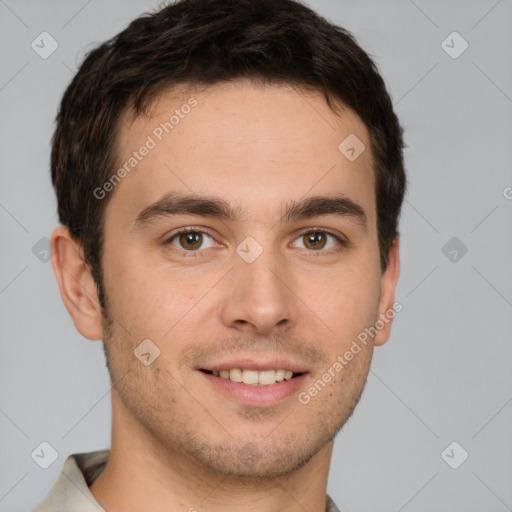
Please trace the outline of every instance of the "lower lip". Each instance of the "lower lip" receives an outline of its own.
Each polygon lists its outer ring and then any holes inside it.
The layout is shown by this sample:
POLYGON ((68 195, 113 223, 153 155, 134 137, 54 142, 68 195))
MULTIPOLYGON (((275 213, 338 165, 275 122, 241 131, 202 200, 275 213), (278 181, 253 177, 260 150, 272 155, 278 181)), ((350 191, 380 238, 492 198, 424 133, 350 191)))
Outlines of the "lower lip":
POLYGON ((297 393, 299 388, 303 386, 308 374, 307 372, 291 379, 268 385, 250 385, 236 382, 199 371, 201 374, 219 391, 245 405, 262 406, 274 405, 297 393))

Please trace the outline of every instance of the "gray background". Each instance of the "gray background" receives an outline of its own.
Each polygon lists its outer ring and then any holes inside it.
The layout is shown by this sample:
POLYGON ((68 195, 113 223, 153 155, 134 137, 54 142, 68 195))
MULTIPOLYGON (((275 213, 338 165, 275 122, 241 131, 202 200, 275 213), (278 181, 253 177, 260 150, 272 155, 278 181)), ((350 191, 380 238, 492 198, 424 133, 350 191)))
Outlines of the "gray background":
MULTIPOLYGON (((406 135, 406 162, 410 183, 401 221, 402 271, 396 297, 404 309, 397 315, 390 342, 376 350, 366 389, 355 413, 336 440, 328 490, 343 511, 512 511, 512 380, 511 363, 512 253, 512 142, 512 1, 449 1, 360 1, 310 0, 308 5, 354 33, 363 47, 373 55, 387 83, 406 135), (458 58, 451 58, 441 44, 455 30, 470 44, 458 58), (463 448, 470 456, 457 470, 447 465, 460 463, 463 448), (440 454, 455 440, 459 444, 443 458, 440 454), (458 239, 443 249, 452 236, 458 239)), ((0 296, 1 332, 0 430, 1 434, 0 511, 27 511, 43 498, 56 479, 67 454, 109 447, 110 440, 110 386, 100 342, 85 341, 76 331, 62 304, 50 262, 46 260, 46 240, 57 223, 56 206, 49 176, 49 142, 59 99, 87 49, 121 31, 131 19, 158 6, 157 1, 0 1, 0 29, 2 64, 0 69, 1 157, 0 216, 1 227, 0 296), (30 456, 43 440, 51 444, 60 456, 47 470, 40 468, 30 456), (30 46, 42 31, 48 31, 60 46, 51 56, 43 60, 30 46)), ((447 39, 451 53, 461 51, 462 39, 447 39)))

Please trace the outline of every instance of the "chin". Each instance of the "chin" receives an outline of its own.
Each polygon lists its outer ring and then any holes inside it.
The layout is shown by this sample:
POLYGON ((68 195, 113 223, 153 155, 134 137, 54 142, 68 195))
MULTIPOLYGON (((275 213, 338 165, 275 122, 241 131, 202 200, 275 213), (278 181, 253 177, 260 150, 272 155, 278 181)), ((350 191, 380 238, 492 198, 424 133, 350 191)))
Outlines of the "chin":
POLYGON ((307 441, 303 439, 293 441, 290 437, 285 441, 280 441, 279 445, 270 439, 264 439, 260 442, 254 441, 238 442, 236 447, 233 439, 229 445, 222 445, 214 446, 205 444, 197 448, 192 455, 196 463, 219 474, 244 480, 267 479, 273 479, 293 473, 303 467, 328 443, 333 440, 333 436, 315 442, 311 439, 307 441))

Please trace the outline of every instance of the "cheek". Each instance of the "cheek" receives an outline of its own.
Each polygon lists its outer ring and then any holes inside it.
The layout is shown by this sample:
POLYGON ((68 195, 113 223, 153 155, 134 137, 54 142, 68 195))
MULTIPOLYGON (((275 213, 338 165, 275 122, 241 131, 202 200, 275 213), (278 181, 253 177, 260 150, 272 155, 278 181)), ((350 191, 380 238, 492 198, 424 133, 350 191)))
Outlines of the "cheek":
POLYGON ((187 298, 183 293, 183 287, 177 275, 172 276, 147 261, 143 255, 134 255, 122 250, 117 256, 112 250, 104 259, 104 284, 112 315, 121 323, 133 338, 140 339, 158 339, 174 325, 179 314, 185 306, 187 298))
POLYGON ((308 314, 316 317, 315 324, 333 336, 328 336, 332 341, 333 348, 348 342, 365 328, 374 323, 377 317, 380 292, 380 276, 377 272, 373 272, 368 268, 353 268, 337 271, 315 276, 315 286, 311 288, 311 282, 303 282, 301 286, 302 292, 297 293, 300 298, 304 297, 304 302, 310 310, 308 314))

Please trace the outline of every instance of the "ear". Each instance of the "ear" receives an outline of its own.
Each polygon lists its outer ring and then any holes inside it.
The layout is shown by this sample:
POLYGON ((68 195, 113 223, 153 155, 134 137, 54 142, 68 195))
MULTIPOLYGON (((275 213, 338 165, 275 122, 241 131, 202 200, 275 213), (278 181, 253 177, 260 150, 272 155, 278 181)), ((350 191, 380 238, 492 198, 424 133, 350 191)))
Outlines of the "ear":
POLYGON ((396 313, 401 310, 401 305, 394 306, 395 291, 400 271, 399 242, 398 236, 394 240, 389 253, 387 266, 381 278, 381 293, 378 311, 379 316, 377 320, 384 325, 378 332, 374 338, 374 345, 377 346, 383 345, 389 338, 393 319, 396 313))
POLYGON ((78 331, 85 337, 92 340, 101 340, 103 336, 101 308, 98 298, 98 290, 91 273, 90 266, 84 262, 83 250, 80 244, 72 238, 68 228, 59 225, 53 232, 51 238, 52 261, 53 267, 58 283, 62 300, 78 331))

